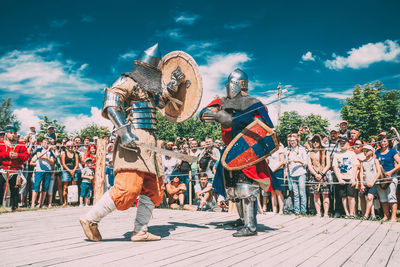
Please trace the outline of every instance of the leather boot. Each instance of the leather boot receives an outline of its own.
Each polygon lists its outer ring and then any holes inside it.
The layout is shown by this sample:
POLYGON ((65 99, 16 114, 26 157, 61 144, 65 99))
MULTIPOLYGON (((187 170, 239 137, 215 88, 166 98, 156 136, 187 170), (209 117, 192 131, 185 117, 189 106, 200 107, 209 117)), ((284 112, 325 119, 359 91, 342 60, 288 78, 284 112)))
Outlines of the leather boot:
POLYGON ((98 229, 98 224, 96 223, 90 222, 89 220, 81 218, 80 221, 80 225, 81 223, 84 232, 87 238, 92 241, 97 242, 102 240, 102 237, 98 229))
POLYGON ((161 240, 161 237, 156 235, 154 235, 146 231, 141 231, 137 232, 133 232, 131 237, 131 241, 135 242, 152 241, 157 241, 161 240))

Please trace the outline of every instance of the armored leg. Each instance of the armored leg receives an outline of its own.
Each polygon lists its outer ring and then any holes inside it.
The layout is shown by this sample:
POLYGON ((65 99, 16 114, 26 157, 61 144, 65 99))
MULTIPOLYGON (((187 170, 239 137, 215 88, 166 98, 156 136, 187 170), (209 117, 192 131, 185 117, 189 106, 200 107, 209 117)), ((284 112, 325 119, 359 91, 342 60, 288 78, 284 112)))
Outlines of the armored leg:
POLYGON ((256 197, 259 192, 259 186, 256 184, 238 183, 235 189, 236 195, 241 199, 241 203, 243 211, 244 226, 232 235, 235 237, 252 236, 257 234, 255 222, 254 206, 256 199, 256 197))

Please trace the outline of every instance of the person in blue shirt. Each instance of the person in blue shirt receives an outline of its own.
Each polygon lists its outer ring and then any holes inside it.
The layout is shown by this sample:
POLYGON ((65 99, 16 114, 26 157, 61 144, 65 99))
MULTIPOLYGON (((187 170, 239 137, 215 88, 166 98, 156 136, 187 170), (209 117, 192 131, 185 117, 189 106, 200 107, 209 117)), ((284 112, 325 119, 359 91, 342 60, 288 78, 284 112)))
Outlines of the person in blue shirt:
POLYGON ((391 220, 394 222, 398 220, 396 215, 398 206, 397 203, 396 191, 398 182, 398 179, 396 174, 400 167, 400 158, 398 152, 392 148, 391 135, 381 135, 378 140, 379 140, 381 148, 376 151, 375 154, 383 169, 383 177, 384 181, 388 181, 388 183, 381 184, 378 188, 378 195, 381 202, 382 207, 384 214, 383 221, 388 220, 389 214, 389 205, 391 208, 391 213, 392 211, 391 220))

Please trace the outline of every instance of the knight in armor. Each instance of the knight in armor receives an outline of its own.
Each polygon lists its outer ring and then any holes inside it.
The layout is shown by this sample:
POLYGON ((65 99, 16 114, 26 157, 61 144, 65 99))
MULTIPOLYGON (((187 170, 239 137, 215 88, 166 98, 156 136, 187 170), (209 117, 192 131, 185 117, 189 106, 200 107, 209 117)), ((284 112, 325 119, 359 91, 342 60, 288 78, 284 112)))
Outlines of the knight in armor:
POLYGON ((131 241, 148 241, 161 240, 160 236, 149 233, 147 227, 154 208, 162 203, 164 189, 163 182, 163 170, 161 156, 152 151, 139 146, 139 142, 147 145, 161 147, 161 142, 156 141, 155 134, 157 124, 156 117, 156 108, 162 109, 171 99, 171 93, 176 92, 185 75, 178 69, 171 74, 171 80, 168 84, 166 91, 161 88, 161 72, 160 68, 161 54, 157 44, 141 53, 137 60, 135 60, 132 72, 122 74, 110 87, 105 89, 102 116, 111 121, 115 127, 117 138, 114 149, 114 171, 115 177, 114 186, 104 194, 95 205, 80 221, 87 238, 93 241, 100 241, 102 237, 98 229, 98 224, 102 218, 116 209, 125 210, 131 207, 138 197, 137 211, 133 233, 131 237, 131 241))
MULTIPOLYGON (((248 77, 246 73, 240 69, 235 69, 229 76, 226 85, 226 97, 216 99, 200 111, 200 119, 205 122, 219 122, 221 126, 223 142, 227 145, 250 124, 256 120, 260 120, 272 129, 273 125, 269 117, 267 108, 257 99, 249 96, 248 91, 248 77)), ((237 221, 233 222, 233 226, 238 227, 237 232, 233 233, 233 237, 251 236, 257 234, 256 226, 256 218, 257 208, 256 199, 259 194, 260 186, 267 192, 271 183, 271 172, 265 160, 262 161, 254 165, 239 170, 229 171, 220 164, 218 166, 214 181, 213 186, 219 194, 225 196, 236 204, 237 210, 240 217, 237 221)))

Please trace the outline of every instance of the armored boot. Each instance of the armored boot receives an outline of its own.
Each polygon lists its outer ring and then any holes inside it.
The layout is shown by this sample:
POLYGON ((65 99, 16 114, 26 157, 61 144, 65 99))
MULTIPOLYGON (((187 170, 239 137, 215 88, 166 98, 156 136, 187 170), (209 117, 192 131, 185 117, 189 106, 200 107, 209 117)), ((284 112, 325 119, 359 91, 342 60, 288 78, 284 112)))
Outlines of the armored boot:
POLYGON ((243 207, 244 213, 244 226, 237 231, 237 232, 233 234, 234 237, 238 237, 249 236, 257 235, 254 213, 254 205, 255 201, 250 199, 252 197, 242 200, 244 203, 243 207))
MULTIPOLYGON (((256 228, 255 217, 254 210, 255 212, 254 206, 256 199, 256 197, 259 193, 259 187, 257 184, 245 183, 238 183, 235 189, 238 197, 239 197, 243 212, 244 226, 232 235, 235 237, 252 236, 257 234, 256 228)), ((238 213, 240 209, 240 205, 238 205, 238 213)))
POLYGON ((242 200, 237 200, 239 201, 235 202, 237 211, 240 218, 234 221, 230 221, 223 224, 223 226, 229 226, 233 228, 236 228, 244 226, 244 218, 243 205, 242 200))
POLYGON ((100 220, 110 213, 116 209, 115 205, 109 194, 108 190, 102 197, 98 203, 93 207, 85 217, 80 218, 80 222, 82 226, 84 232, 86 236, 89 240, 97 242, 102 240, 101 234, 98 229, 98 224, 100 220))
POLYGON ((131 241, 135 242, 150 241, 156 241, 161 240, 161 237, 150 233, 149 234, 147 226, 152 215, 152 212, 155 206, 149 197, 144 195, 140 195, 139 197, 136 217, 135 222, 134 231, 131 237, 131 241))

